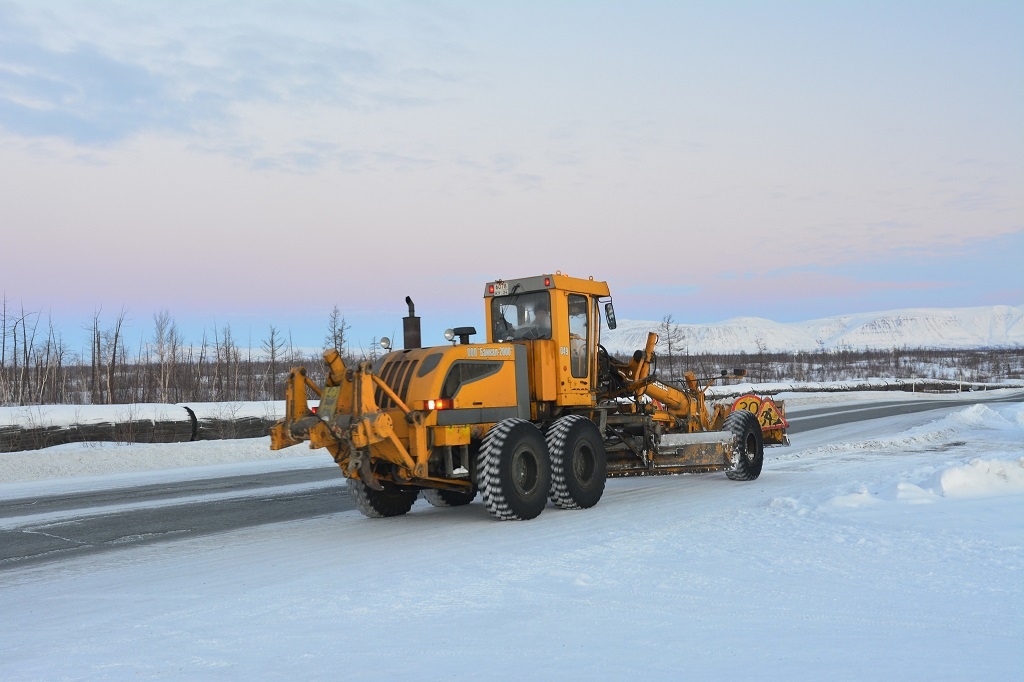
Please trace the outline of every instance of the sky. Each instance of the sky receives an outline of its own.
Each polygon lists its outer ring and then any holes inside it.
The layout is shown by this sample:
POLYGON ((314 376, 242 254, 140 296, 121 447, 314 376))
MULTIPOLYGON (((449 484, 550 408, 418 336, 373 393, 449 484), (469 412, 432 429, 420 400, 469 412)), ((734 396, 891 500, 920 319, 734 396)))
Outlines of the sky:
POLYGON ((99 312, 105 325, 124 309, 131 333, 145 337, 156 313, 167 309, 191 339, 223 324, 257 346, 272 323, 306 346, 321 344, 331 308, 337 304, 356 343, 401 331, 405 295, 412 295, 429 344, 448 326, 482 325, 484 282, 558 271, 609 281, 619 318, 702 323, 752 315, 784 322, 896 308, 1024 304, 1024 5, 1018 2, 277 2, 25 2, 0 0, 0 292, 10 305, 38 312, 73 337, 99 312))

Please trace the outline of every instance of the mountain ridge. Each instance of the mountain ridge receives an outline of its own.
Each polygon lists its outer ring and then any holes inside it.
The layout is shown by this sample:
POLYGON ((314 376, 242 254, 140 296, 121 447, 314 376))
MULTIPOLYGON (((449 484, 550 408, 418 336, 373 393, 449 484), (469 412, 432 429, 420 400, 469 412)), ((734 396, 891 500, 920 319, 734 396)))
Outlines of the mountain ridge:
MULTIPOLYGON (((897 348, 926 348, 963 349, 1024 347, 1024 304, 1016 306, 1001 305, 948 308, 906 308, 886 311, 846 314, 797 322, 783 323, 764 318, 745 316, 707 324, 672 323, 685 336, 678 346, 679 351, 694 354, 708 353, 801 352, 844 349, 859 350, 885 350, 897 348)), ((648 331, 661 333, 662 321, 619 320, 616 330, 602 330, 602 343, 609 351, 628 354, 644 346, 648 331)))

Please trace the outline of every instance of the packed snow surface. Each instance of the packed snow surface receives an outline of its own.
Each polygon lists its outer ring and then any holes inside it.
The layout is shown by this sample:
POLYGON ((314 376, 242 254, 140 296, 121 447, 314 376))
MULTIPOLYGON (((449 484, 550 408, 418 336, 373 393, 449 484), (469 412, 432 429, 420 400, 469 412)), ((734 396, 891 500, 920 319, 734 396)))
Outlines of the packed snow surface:
MULTIPOLYGON (((190 540, 160 543, 21 569, 0 570, 0 679, 98 678, 565 679, 1016 679, 1024 663, 1024 403, 966 404, 941 411, 880 419, 805 433, 790 447, 767 450, 764 472, 756 482, 736 483, 720 474, 610 480, 601 503, 585 512, 549 508, 533 522, 494 522, 479 501, 464 508, 434 509, 421 500, 406 517, 370 520, 353 511, 190 540)), ((0 497, 53 492, 66 480, 0 484, 0 497)), ((120 473, 78 479, 78 485, 100 486, 120 473)), ((298 466, 311 466, 310 451, 296 448, 298 466)), ((172 462, 189 443, 165 447, 172 462)), ((210 468, 196 466, 181 472, 210 476, 210 468)), ((245 465, 220 463, 216 475, 245 465)), ((127 460, 141 446, 120 446, 127 460)))

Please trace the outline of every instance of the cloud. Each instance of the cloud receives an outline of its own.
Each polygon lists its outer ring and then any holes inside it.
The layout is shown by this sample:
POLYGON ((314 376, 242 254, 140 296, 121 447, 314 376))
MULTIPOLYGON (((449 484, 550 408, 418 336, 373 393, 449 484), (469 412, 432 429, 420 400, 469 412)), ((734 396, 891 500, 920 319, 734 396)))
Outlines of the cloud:
POLYGON ((371 116, 381 112, 432 107, 440 90, 458 82, 458 77, 403 39, 409 36, 383 33, 388 16, 368 16, 347 6, 287 8, 271 4, 240 9, 197 5, 108 3, 47 9, 31 5, 0 4, 0 129, 25 138, 55 137, 82 146, 106 146, 146 132, 185 134, 195 147, 238 158, 256 167, 269 166, 303 171, 333 162, 329 152, 311 151, 306 142, 312 135, 321 138, 316 148, 328 150, 339 134, 329 123, 342 111, 371 116), (387 39, 372 41, 378 33, 387 39))
POLYGON ((144 129, 185 130, 190 126, 182 104, 169 96, 166 81, 144 68, 109 58, 91 46, 84 46, 68 52, 59 52, 32 45, 8 43, 0 47, 0 124, 13 133, 27 137, 54 136, 68 139, 83 145, 104 144, 118 140, 144 129))

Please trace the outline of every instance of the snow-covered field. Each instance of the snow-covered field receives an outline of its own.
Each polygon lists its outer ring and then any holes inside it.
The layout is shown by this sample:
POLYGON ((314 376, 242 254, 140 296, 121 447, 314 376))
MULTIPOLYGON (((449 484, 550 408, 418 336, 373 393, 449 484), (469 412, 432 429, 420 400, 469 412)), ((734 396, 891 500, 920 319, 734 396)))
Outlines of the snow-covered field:
MULTIPOLYGON (((550 507, 534 522, 494 522, 479 503, 456 509, 434 509, 421 500, 405 518, 368 520, 354 511, 184 541, 161 543, 0 573, 0 679, 104 678, 579 679, 1016 679, 1024 663, 1024 403, 973 405, 966 395, 962 407, 864 422, 794 436, 794 446, 769 450, 762 477, 738 484, 718 475, 613 480, 596 508, 572 513, 550 507)), ((163 461, 187 466, 174 471, 115 473, 109 463, 80 478, 1 484, 0 497, 293 466, 330 466, 330 460, 293 447, 291 460, 231 464, 245 449, 266 447, 262 440, 138 446, 72 446, 24 454, 45 469, 62 456, 104 451, 163 452, 163 461), (195 446, 207 447, 204 468, 188 457, 195 446)), ((790 404, 815 405, 804 394, 790 404)))

